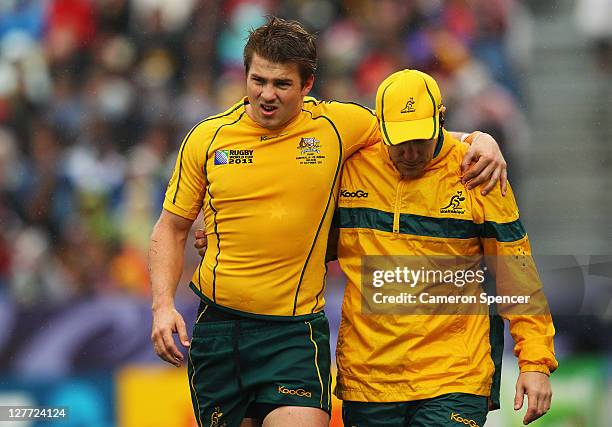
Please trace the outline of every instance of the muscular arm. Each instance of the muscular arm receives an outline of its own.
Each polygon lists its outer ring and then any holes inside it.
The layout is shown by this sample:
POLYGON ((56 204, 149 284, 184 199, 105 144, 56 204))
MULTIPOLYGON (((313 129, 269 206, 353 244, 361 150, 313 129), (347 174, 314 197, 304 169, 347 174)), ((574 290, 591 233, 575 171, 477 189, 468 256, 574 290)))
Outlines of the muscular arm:
POLYGON ((184 248, 187 237, 193 221, 163 210, 152 232, 149 253, 149 270, 152 289, 152 305, 153 323, 151 339, 155 350, 160 358, 178 367, 183 360, 183 356, 176 346, 173 337, 173 333, 178 333, 181 342, 184 347, 188 347, 189 343, 184 320, 175 308, 174 299, 179 280, 183 269, 184 248))

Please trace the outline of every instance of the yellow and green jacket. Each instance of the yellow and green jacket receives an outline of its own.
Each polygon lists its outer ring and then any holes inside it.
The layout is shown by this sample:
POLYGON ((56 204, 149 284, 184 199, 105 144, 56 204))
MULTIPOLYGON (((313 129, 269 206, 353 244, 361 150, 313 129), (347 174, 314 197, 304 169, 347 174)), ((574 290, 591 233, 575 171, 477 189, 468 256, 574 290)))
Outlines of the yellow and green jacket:
MULTIPOLYGON (((483 197, 478 189, 468 191, 461 182, 460 163, 468 147, 445 133, 445 138, 436 147, 434 157, 423 175, 416 179, 402 179, 390 160, 387 147, 381 143, 362 149, 347 160, 344 167, 336 223, 340 229, 338 251, 340 265, 347 278, 337 350, 338 379, 335 393, 341 399, 354 401, 389 402, 418 400, 453 392, 461 392, 491 397, 497 406, 499 384, 493 384, 494 374, 499 372, 503 341, 503 321, 492 322, 489 315, 420 315, 362 314, 361 272, 363 255, 408 255, 428 257, 442 255, 482 257, 486 255, 531 257, 529 241, 519 219, 519 213, 511 189, 504 198, 498 188, 483 197)), ((549 314, 529 315, 507 315, 521 372, 534 371, 550 374, 557 366, 553 346, 554 327, 549 314)), ((534 266, 528 281, 530 286, 542 289, 534 266)))
POLYGON ((324 260, 329 230, 336 203, 341 168, 345 159, 361 147, 374 144, 380 139, 376 117, 371 110, 353 103, 323 102, 307 96, 299 115, 283 128, 272 131, 262 128, 246 114, 247 98, 242 100, 220 115, 210 117, 197 124, 184 139, 165 195, 164 210, 194 221, 202 209, 208 244, 208 250, 192 277, 191 288, 204 300, 227 310, 253 315, 293 318, 321 311, 324 307, 325 269, 324 260))

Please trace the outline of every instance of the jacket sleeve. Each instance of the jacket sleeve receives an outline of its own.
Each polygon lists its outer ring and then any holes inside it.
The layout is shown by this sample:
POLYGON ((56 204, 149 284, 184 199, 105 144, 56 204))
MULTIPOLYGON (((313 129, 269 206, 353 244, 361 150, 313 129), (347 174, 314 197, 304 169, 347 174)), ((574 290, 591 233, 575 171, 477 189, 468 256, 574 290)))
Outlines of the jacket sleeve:
POLYGON ((517 357, 521 372, 535 371, 549 374, 557 368, 558 363, 555 357, 553 339, 555 331, 547 302, 532 254, 528 237, 520 221, 517 205, 511 187, 505 198, 498 187, 486 196, 482 196, 478 190, 471 192, 474 203, 474 219, 480 228, 480 238, 484 253, 486 265, 495 278, 495 287, 498 297, 509 296, 522 296, 527 302, 504 302, 496 304, 499 314, 505 319, 509 321, 511 334, 515 342, 514 353, 517 357))

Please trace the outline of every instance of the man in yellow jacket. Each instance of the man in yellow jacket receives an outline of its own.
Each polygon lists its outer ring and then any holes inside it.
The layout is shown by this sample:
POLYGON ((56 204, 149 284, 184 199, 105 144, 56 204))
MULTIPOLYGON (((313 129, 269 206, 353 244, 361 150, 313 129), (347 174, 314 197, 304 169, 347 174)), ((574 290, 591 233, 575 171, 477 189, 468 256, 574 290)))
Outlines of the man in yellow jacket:
POLYGON ((439 87, 429 75, 413 70, 403 70, 388 77, 378 88, 376 110, 384 142, 361 149, 344 164, 336 222, 339 229, 338 258, 347 279, 337 350, 338 376, 336 395, 343 400, 343 417, 345 426, 483 426, 489 409, 498 408, 503 321, 498 317, 489 315, 489 305, 492 301, 505 303, 499 306, 501 316, 509 321, 520 369, 514 407, 519 410, 527 393, 529 405, 524 420, 525 425, 540 417, 549 409, 552 395, 549 376, 557 367, 553 346, 554 328, 531 256, 529 241, 519 219, 518 209, 511 189, 504 198, 498 188, 485 197, 479 191, 469 190, 461 183, 460 165, 467 146, 443 130, 444 109, 439 87), (482 293, 483 272, 495 274, 497 297, 482 293), (452 258, 451 281, 441 274, 452 258))

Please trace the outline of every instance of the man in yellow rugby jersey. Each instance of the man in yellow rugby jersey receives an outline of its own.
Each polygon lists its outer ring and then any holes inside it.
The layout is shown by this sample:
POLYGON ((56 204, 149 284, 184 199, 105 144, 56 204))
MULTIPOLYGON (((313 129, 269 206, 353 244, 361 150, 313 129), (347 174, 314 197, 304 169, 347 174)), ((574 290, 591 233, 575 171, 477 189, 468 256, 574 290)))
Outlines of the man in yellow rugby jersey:
POLYGON ((347 278, 337 350, 338 373, 337 396, 342 399, 344 425, 359 427, 417 427, 469 425, 483 426, 489 409, 498 408, 499 366, 503 341, 503 322, 489 316, 488 306, 465 302, 466 306, 437 306, 435 311, 420 311, 428 301, 418 299, 424 290, 437 295, 461 292, 465 296, 478 293, 479 286, 454 286, 437 282, 430 284, 413 281, 413 299, 396 293, 384 300, 383 274, 389 273, 389 280, 406 282, 405 277, 392 278, 402 262, 436 268, 449 263, 442 258, 463 259, 473 272, 486 255, 490 268, 496 268, 498 287, 504 282, 506 294, 524 292, 534 298, 533 304, 542 304, 544 309, 500 312, 509 321, 521 372, 516 385, 515 410, 522 407, 524 394, 528 395, 528 409, 523 421, 527 424, 545 413, 552 403, 549 375, 557 366, 553 346, 554 329, 531 258, 529 241, 519 219, 518 209, 511 189, 504 198, 497 187, 487 196, 463 186, 458 169, 468 147, 443 130, 444 109, 439 88, 432 77, 416 70, 403 70, 388 77, 378 88, 376 108, 384 141, 364 148, 345 162, 336 222, 339 228, 338 259, 347 278), (375 306, 390 301, 382 311, 375 306))
MULTIPOLYGON (((244 51, 247 96, 225 112, 201 121, 188 133, 181 146, 160 217, 151 235, 150 266, 153 302, 152 343, 158 356, 179 367, 184 360, 172 337, 177 333, 183 346, 190 348, 187 364, 193 407, 199 426, 238 426, 244 418, 263 420, 265 426, 327 426, 331 402, 329 328, 324 312, 325 250, 339 186, 339 176, 344 160, 360 148, 375 144, 381 138, 373 111, 352 103, 322 102, 307 96, 313 85, 317 58, 314 37, 296 23, 273 18, 268 23, 251 32, 244 51), (174 297, 183 266, 183 250, 190 226, 203 209, 208 249, 192 277, 191 288, 202 300, 190 344, 183 319, 174 307, 174 297)), ((489 190, 506 169, 496 144, 484 140, 474 146, 465 161, 481 156, 472 173, 474 185, 490 178, 489 190)))

